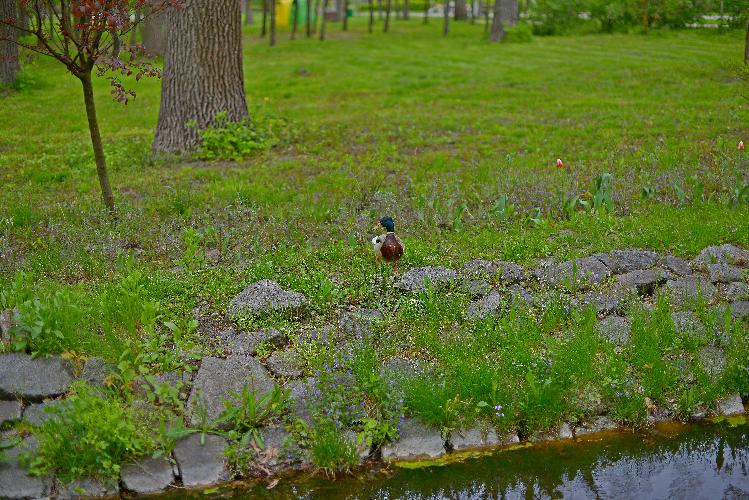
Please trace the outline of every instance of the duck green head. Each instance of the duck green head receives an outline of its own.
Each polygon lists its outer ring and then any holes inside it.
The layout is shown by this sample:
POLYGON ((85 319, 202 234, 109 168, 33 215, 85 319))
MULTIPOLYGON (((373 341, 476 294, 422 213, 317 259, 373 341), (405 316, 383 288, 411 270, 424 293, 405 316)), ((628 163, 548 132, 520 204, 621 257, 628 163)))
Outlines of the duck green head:
POLYGON ((394 232, 394 222, 391 216, 384 216, 379 221, 382 226, 389 232, 394 232))

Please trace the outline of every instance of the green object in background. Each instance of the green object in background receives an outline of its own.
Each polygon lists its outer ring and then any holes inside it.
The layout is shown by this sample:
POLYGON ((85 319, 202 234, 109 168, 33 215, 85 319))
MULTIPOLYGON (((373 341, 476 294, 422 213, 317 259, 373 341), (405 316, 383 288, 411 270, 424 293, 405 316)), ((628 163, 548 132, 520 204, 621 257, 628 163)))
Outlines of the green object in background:
MULTIPOLYGON (((299 9, 298 23, 298 27, 306 26, 307 16, 307 4, 308 0, 297 0, 297 4, 299 9)), ((294 6, 293 3, 289 13, 289 26, 293 26, 294 20, 294 6)), ((316 19, 316 15, 314 11, 314 6, 310 6, 310 10, 311 20, 314 25, 316 19)))
POLYGON ((346 11, 346 17, 350 18, 353 17, 353 9, 350 7, 348 7, 346 11))

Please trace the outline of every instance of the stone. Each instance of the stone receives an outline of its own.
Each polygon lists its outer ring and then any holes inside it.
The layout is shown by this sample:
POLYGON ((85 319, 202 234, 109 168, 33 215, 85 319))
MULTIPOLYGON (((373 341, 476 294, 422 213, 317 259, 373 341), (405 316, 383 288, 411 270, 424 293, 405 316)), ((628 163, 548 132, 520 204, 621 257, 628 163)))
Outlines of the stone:
POLYGON ((518 283, 524 280, 525 276, 525 271, 521 266, 513 262, 497 261, 492 261, 480 259, 476 259, 466 263, 463 270, 466 277, 495 282, 502 284, 509 285, 518 283))
POLYGON ((478 297, 482 297, 491 292, 494 288, 494 286, 488 282, 480 279, 468 279, 468 278, 464 280, 463 286, 468 293, 474 298, 478 297))
POLYGON ((1 426, 9 422, 12 422, 21 418, 22 410, 22 404, 18 401, 0 401, 0 426, 1 426))
POLYGON ((710 302, 716 294, 717 290, 713 284, 708 280, 701 277, 694 276, 679 278, 667 282, 664 287, 664 291, 672 307, 679 309, 687 307, 697 300, 700 296, 705 300, 710 302))
POLYGON ((307 298, 302 293, 284 290, 278 283, 267 279, 259 281, 248 286, 239 294, 233 298, 228 309, 229 315, 235 318, 245 315, 253 315, 271 312, 283 312, 301 309, 308 304, 307 298))
POLYGON ((730 304, 731 316, 735 319, 745 319, 749 317, 749 301, 745 300, 736 300, 730 304))
POLYGON ((384 321, 384 316, 380 311, 369 309, 357 309, 352 311, 345 311, 341 313, 339 321, 339 326, 342 331, 356 338, 361 339, 371 336, 373 328, 375 324, 384 321))
POLYGON ((598 329, 599 335, 614 345, 622 347, 628 344, 630 340, 631 330, 631 322, 628 318, 617 316, 609 316, 600 321, 598 329))
POLYGON ((502 298, 500 294, 497 290, 493 290, 488 295, 470 304, 466 312, 466 316, 470 319, 482 319, 499 310, 502 304, 502 298))
POLYGON ((747 271, 741 267, 728 264, 710 264, 708 267, 708 272, 710 280, 714 283, 726 283, 745 280, 747 271))
POLYGON ((502 444, 502 440, 498 435, 495 429, 490 428, 472 427, 474 428, 453 431, 450 435, 449 440, 450 445, 453 451, 461 451, 469 449, 474 449, 492 447, 498 446, 502 444))
POLYGON ((28 423, 34 426, 38 426, 48 419, 55 417, 47 409, 63 404, 63 400, 46 400, 40 403, 33 403, 26 407, 23 412, 23 419, 28 423))
POLYGON ((10 329, 14 326, 15 320, 15 316, 17 313, 17 309, 8 309, 0 311, 0 342, 6 343, 10 342, 10 329))
POLYGON ((717 408, 720 415, 728 416, 741 415, 745 413, 745 409, 741 398, 739 394, 734 394, 724 398, 717 403, 717 408))
POLYGON ((115 482, 92 477, 83 477, 66 484, 57 481, 57 500, 74 500, 92 498, 102 498, 119 496, 119 485, 115 482))
POLYGON ((732 265, 745 266, 749 265, 749 251, 737 247, 731 244, 722 244, 724 245, 711 246, 704 249, 700 253, 694 260, 695 267, 705 270, 709 264, 728 264, 732 265))
POLYGON ((675 332, 679 335, 687 335, 702 338, 707 335, 707 329, 694 311, 677 311, 670 314, 674 324, 675 332))
POLYGON ((714 380, 717 380, 722 374, 726 365, 726 358, 722 349, 711 345, 707 345, 701 349, 698 357, 701 364, 706 373, 714 380))
POLYGON ((89 357, 85 363, 80 378, 92 385, 103 386, 107 378, 112 374, 117 373, 117 368, 114 364, 109 363, 98 357, 89 357))
POLYGON ((306 345, 311 346, 323 344, 329 344, 339 340, 339 331, 335 329, 330 325, 325 325, 320 328, 306 329, 298 333, 296 339, 295 344, 302 346, 306 345))
POLYGON ((187 404, 191 425, 198 425, 202 422, 197 407, 204 405, 207 413, 208 422, 214 421, 225 408, 224 401, 234 399, 233 393, 241 394, 245 384, 258 396, 262 395, 272 390, 274 385, 270 377, 260 361, 252 357, 237 355, 232 355, 225 359, 212 357, 204 358, 194 381, 187 404))
POLYGON ((0 461, 0 497, 4 499, 33 499, 49 497, 52 487, 52 479, 48 477, 33 477, 29 475, 19 462, 19 456, 23 453, 34 447, 31 439, 27 438, 15 447, 4 450, 5 459, 0 461))
POLYGON ((565 422, 560 425, 558 435, 559 439, 572 439, 573 437, 573 432, 571 427, 569 423, 565 422))
POLYGON ((285 351, 276 351, 266 358, 265 363, 268 369, 274 376, 284 378, 300 378, 304 373, 300 365, 297 353, 291 350, 285 351))
POLYGON ((146 494, 162 492, 168 488, 174 481, 173 467, 171 461, 164 457, 156 458, 147 457, 142 459, 137 462, 123 466, 121 470, 121 480, 125 489, 140 494, 146 494))
POLYGON ((573 299, 573 304, 579 307, 586 307, 590 306, 594 307, 598 315, 621 314, 625 311, 627 304, 632 301, 637 294, 635 288, 628 288, 617 283, 611 289, 602 291, 596 290, 588 292, 579 298, 573 299))
POLYGON ((683 259, 673 256, 669 256, 664 257, 663 265, 666 269, 675 274, 682 277, 692 275, 692 269, 689 263, 683 259))
POLYGON ((58 396, 67 392, 73 380, 69 365, 59 355, 46 358, 33 358, 29 355, 21 353, 0 354, 0 398, 11 399, 16 397, 30 401, 40 401, 45 398, 58 396))
POLYGON ((647 296, 652 295, 658 286, 666 282, 669 276, 667 272, 658 268, 638 270, 627 272, 618 276, 618 281, 622 286, 635 289, 640 296, 647 296))
POLYGON ((644 250, 630 249, 632 250, 614 250, 607 253, 599 254, 594 255, 613 273, 618 274, 629 273, 629 272, 648 269, 656 266, 661 257, 655 252, 644 250))
POLYGON ((723 291, 722 295, 723 299, 728 301, 741 300, 749 300, 749 284, 744 282, 733 282, 728 284, 727 284, 723 291))
POLYGON ((291 414, 293 418, 303 420, 309 427, 312 423, 312 410, 311 405, 313 396, 316 394, 317 386, 317 381, 314 377, 310 377, 305 380, 293 380, 286 384, 285 388, 289 391, 289 398, 291 402, 291 414))
POLYGON ((558 264, 553 264, 540 268, 535 271, 535 275, 539 282, 554 287, 565 286, 580 290, 586 289, 592 284, 599 283, 610 277, 612 273, 598 258, 592 257, 585 258, 562 262, 558 264))
POLYGON ((532 307, 534 301, 533 297, 528 290, 521 285, 516 284, 509 287, 510 300, 513 305, 528 307, 532 307))
POLYGON ((425 267, 415 268, 406 272, 402 277, 394 286, 398 289, 409 292, 420 292, 425 291, 427 287, 427 283, 430 283, 432 287, 439 288, 454 282, 457 278, 457 274, 454 270, 442 267, 434 267, 429 266, 425 267))
POLYGON ((258 349, 261 345, 265 345, 273 349, 283 348, 290 343, 288 337, 279 331, 273 328, 263 330, 254 332, 238 332, 232 329, 221 333, 222 339, 228 351, 232 354, 239 354, 253 356, 257 354, 258 349))
POLYGON ((400 431, 400 436, 398 440, 382 447, 382 458, 387 461, 400 460, 412 460, 422 458, 437 458, 445 453, 444 440, 439 431, 428 427, 413 419, 405 419, 402 424, 400 431))
POLYGON ((212 485, 229 479, 230 475, 225 463, 224 449, 228 443, 224 438, 211 434, 194 433, 177 441, 174 448, 174 454, 182 482, 185 487, 192 487, 212 485), (203 437, 205 439, 204 443, 200 443, 203 437))
POLYGON ((548 430, 535 433, 529 440, 531 442, 535 442, 552 441, 562 439, 571 439, 573 436, 572 429, 568 423, 564 422, 557 427, 548 430))
POLYGON ((618 425, 607 417, 603 416, 598 416, 593 421, 580 425, 575 428, 575 437, 616 429, 618 425))

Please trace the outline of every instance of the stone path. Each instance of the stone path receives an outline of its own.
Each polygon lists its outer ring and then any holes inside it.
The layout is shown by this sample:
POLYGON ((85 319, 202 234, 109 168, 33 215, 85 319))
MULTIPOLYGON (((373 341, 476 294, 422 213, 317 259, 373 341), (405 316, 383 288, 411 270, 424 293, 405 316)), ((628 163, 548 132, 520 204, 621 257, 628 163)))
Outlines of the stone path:
MULTIPOLYGON (((406 294, 424 292, 427 288, 462 287, 474 298, 464 314, 470 320, 504 312, 513 304, 528 308, 543 307, 548 297, 563 298, 576 307, 594 306, 599 316, 598 334, 618 349, 630 343, 631 320, 625 316, 628 305, 638 301, 650 305, 663 293, 673 306, 672 318, 676 334, 696 336, 710 342, 698 355, 707 375, 718 378, 727 365, 719 334, 715 340, 692 308, 698 299, 721 312, 725 307, 735 319, 746 320, 749 316, 749 251, 730 245, 707 247, 692 261, 639 249, 618 250, 563 262, 545 262, 530 270, 511 262, 475 259, 456 270, 443 267, 422 267, 408 270, 394 286, 406 294)), ((210 339, 225 355, 203 358, 195 376, 176 372, 159 375, 159 381, 181 387, 191 425, 201 424, 201 408, 210 423, 223 411, 225 401, 233 398, 246 386, 257 394, 264 394, 280 384, 290 391, 292 416, 311 424, 317 379, 309 376, 294 348, 322 343, 356 341, 369 337, 385 317, 380 311, 352 308, 342 311, 336 325, 299 331, 294 340, 274 329, 243 333, 234 326, 211 332, 210 339)), ((157 493, 175 486, 193 487, 211 485, 230 478, 224 455, 225 440, 215 435, 194 433, 177 441, 172 457, 148 458, 123 467, 119 483, 105 484, 87 477, 67 486, 48 478, 31 478, 16 460, 23 449, 31 449, 36 443, 27 438, 8 451, 6 461, 0 464, 0 497, 10 498, 72 497, 79 488, 91 496, 111 495, 123 491, 145 494, 157 493)), ((0 427, 10 437, 9 427, 21 420, 37 426, 50 416, 44 409, 64 402, 65 395, 76 377, 100 386, 117 368, 97 358, 88 359, 79 375, 62 357, 35 358, 23 353, 0 354, 0 427)), ((383 447, 380 454, 383 460, 433 459, 449 452, 519 443, 518 434, 498 435, 495 429, 479 426, 454 431, 445 436, 413 419, 403 420, 399 439, 383 447)), ((232 300, 226 317, 235 318, 274 311, 301 311, 310 303, 303 294, 285 289, 275 282, 264 280, 250 285, 232 300)), ((522 438, 532 441, 578 437, 616 428, 616 424, 604 414, 575 426, 563 423, 550 431, 522 438)), ((268 447, 257 455, 265 470, 276 472, 294 465, 280 450, 289 433, 272 425, 260 431, 268 447)), ((404 358, 392 358, 380 370, 386 381, 431 368, 404 358)), ((734 415, 745 412, 741 396, 736 393, 714 403, 717 414, 734 415)), ((13 318, 9 311, 0 311, 0 329, 5 338, 13 318)), ((652 409, 649 421, 655 422, 669 417, 660 409, 652 409)), ((370 450, 359 447, 360 459, 369 459, 370 450)), ((355 440, 354 432, 347 430, 348 439, 355 440)), ((702 410, 696 417, 708 415, 702 410)))

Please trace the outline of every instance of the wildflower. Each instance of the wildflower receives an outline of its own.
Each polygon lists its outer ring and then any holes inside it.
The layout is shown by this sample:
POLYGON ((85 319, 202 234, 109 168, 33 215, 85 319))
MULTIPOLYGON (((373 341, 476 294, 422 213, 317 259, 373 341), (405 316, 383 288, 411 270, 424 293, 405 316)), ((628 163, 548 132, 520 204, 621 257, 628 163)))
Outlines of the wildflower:
POLYGON ((270 101, 270 98, 266 96, 264 98, 263 96, 263 100, 266 104, 267 103, 270 101))
POLYGON ((564 168, 564 166, 563 162, 559 157, 556 161, 556 164, 557 168, 562 169, 564 168))
POLYGON ((739 151, 743 151, 745 147, 743 141, 739 141, 738 145, 738 149, 739 151))

